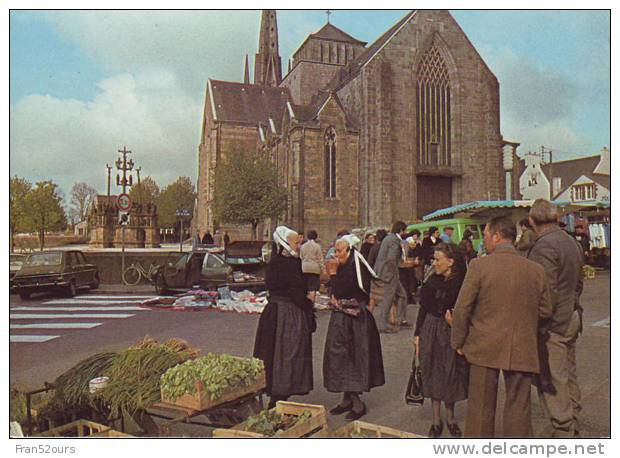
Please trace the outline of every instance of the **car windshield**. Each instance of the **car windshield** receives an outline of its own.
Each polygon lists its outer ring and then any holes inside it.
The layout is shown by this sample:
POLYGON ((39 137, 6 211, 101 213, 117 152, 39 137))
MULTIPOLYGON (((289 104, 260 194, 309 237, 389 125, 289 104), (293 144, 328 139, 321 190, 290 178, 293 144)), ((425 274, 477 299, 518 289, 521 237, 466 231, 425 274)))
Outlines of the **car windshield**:
POLYGON ((38 253, 30 255, 25 264, 31 266, 41 266, 60 265, 62 262, 62 253, 38 253))

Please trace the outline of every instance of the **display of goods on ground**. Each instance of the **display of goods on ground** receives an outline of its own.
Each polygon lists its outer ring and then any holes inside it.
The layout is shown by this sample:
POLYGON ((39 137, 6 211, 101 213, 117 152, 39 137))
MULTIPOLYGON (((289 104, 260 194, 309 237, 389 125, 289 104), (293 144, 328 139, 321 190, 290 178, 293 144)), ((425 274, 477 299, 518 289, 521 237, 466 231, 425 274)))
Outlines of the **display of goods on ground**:
POLYGON ((43 432, 35 435, 37 437, 119 437, 134 437, 129 435, 112 429, 108 426, 86 420, 81 419, 43 432))
POLYGON ((220 355, 209 353, 208 355, 185 362, 169 369, 161 378, 161 399, 165 403, 197 410, 205 410, 223 403, 237 399, 248 394, 255 393, 265 389, 266 381, 263 362, 255 358, 242 358, 224 354, 220 355))
POLYGON ((113 352, 99 353, 85 359, 58 377, 53 384, 53 391, 48 402, 42 407, 38 416, 47 419, 51 425, 67 423, 72 417, 97 419, 118 418, 124 414, 133 415, 136 411, 160 400, 160 377, 169 368, 198 355, 198 351, 189 347, 186 342, 179 339, 171 339, 161 344, 147 336, 136 345, 117 353, 113 352), (89 387, 91 380, 106 376, 108 380, 105 386, 91 394, 89 387))
POLYGON ((364 422, 362 421, 354 421, 345 425, 333 433, 330 437, 343 438, 424 438, 424 436, 387 427, 364 422))
POLYGON ((230 429, 214 429, 213 438, 307 438, 328 437, 326 410, 324 406, 283 401, 278 401, 275 408, 261 412, 249 418, 244 422, 234 426, 230 429))

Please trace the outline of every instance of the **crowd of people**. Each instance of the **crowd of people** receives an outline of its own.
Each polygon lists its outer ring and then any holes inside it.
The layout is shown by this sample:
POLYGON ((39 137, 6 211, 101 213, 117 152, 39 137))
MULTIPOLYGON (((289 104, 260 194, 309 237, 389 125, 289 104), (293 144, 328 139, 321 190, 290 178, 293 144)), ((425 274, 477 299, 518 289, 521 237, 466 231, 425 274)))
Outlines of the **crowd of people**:
MULTIPOLYGON (((389 233, 381 229, 361 239, 342 230, 327 255, 335 267, 330 270, 329 291, 331 312, 323 354, 323 383, 328 392, 341 393, 341 400, 329 412, 334 415, 346 413, 349 421, 363 417, 368 410, 360 395, 385 383, 380 333, 387 335, 414 328, 413 346, 421 371, 421 395, 431 400, 433 419, 428 436, 441 437, 444 428, 440 404, 445 406, 446 427, 452 437, 494 437, 499 374, 504 375, 505 393, 502 437, 532 437, 531 385, 538 387, 540 403, 549 421, 547 437, 579 437, 580 393, 576 375, 575 347, 582 324, 582 311, 579 300, 582 288, 583 246, 559 227, 558 208, 544 199, 535 200, 526 221, 520 221, 522 236, 517 242, 517 227, 508 217, 492 217, 485 226, 482 253, 475 253, 471 232, 466 230, 458 244, 452 242, 453 228, 445 228, 443 234, 434 226, 426 233, 408 232, 405 222, 395 221, 389 233), (455 403, 467 400, 464 432, 460 428, 454 414, 455 403), (414 327, 408 318, 408 306, 417 300, 420 304, 414 327)), ((260 318, 253 354, 265 362, 270 403, 309 393, 313 389, 312 336, 317 327, 313 306, 326 267, 316 231, 307 232, 307 241, 300 246, 300 234, 282 225, 273 233, 273 253, 265 271, 269 302, 260 318)))

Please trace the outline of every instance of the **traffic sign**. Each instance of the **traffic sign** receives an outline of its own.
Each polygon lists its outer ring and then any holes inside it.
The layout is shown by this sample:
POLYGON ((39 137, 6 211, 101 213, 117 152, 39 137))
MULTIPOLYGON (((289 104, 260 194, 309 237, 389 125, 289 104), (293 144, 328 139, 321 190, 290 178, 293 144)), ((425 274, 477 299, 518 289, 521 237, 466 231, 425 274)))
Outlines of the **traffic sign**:
POLYGON ((132 208, 132 203, 131 199, 128 194, 124 193, 123 193, 119 195, 117 199, 117 203, 119 210, 127 212, 128 211, 132 208))

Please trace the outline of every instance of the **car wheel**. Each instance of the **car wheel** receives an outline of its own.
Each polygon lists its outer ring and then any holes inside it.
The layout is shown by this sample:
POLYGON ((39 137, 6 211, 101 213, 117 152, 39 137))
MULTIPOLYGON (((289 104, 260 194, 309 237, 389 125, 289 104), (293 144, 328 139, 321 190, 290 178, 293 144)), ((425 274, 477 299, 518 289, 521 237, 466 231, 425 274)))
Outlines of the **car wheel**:
POLYGON ((66 290, 66 295, 69 297, 73 297, 76 295, 77 291, 75 280, 71 280, 66 290))
POLYGON ((24 300, 28 300, 29 299, 31 295, 31 291, 25 290, 19 290, 19 294, 20 298, 24 300))
POLYGON ((90 289, 94 289, 93 290, 98 288, 100 283, 100 279, 98 273, 96 273, 94 277, 94 279, 93 283, 90 284, 90 289))

